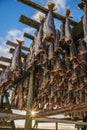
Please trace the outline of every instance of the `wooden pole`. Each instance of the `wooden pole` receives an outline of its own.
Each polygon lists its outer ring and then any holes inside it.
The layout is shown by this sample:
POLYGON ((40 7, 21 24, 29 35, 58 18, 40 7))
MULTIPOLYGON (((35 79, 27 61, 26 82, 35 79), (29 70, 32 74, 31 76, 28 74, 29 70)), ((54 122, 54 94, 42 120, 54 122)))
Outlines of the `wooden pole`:
POLYGON ((38 122, 36 120, 36 129, 38 129, 38 122))
MULTIPOLYGON (((9 40, 5 43, 10 46, 11 46, 15 47, 19 44, 9 41, 9 40)), ((27 47, 23 46, 21 46, 21 49, 26 51, 30 51, 31 50, 27 47)))
POLYGON ((34 36, 30 35, 32 34, 24 33, 24 37, 29 38, 29 39, 34 40, 34 36))
POLYGON ((30 18, 23 15, 22 14, 19 20, 21 22, 24 24, 25 24, 36 29, 38 29, 40 25, 40 23, 30 18))
POLYGON ((11 63, 11 59, 6 57, 1 56, 0 59, 0 61, 7 62, 7 63, 11 63))
POLYGON ((87 122, 82 122, 74 121, 62 120, 55 118, 51 118, 43 117, 45 118, 41 117, 43 118, 34 118, 34 120, 40 122, 38 121, 48 122, 52 122, 56 123, 54 122, 59 123, 72 124, 76 124, 80 125, 87 126, 87 122))
POLYGON ((32 127, 32 116, 28 113, 31 113, 32 108, 33 104, 34 88, 34 83, 35 85, 34 80, 34 74, 35 74, 33 69, 30 73, 30 78, 29 85, 29 89, 27 103, 27 111, 25 125, 25 130, 30 130, 32 127))
MULTIPOLYGON (((24 58, 28 57, 26 56, 28 55, 23 52, 21 52, 21 56, 24 58)), ((16 49, 10 48, 9 53, 13 54, 15 50, 16 49)))
POLYGON ((56 121, 56 130, 58 130, 58 123, 56 121))
MULTIPOLYGON (((87 116, 83 118, 83 121, 84 123, 87 122, 87 116)), ((81 129, 83 130, 87 130, 87 126, 84 126, 85 127, 81 129)))

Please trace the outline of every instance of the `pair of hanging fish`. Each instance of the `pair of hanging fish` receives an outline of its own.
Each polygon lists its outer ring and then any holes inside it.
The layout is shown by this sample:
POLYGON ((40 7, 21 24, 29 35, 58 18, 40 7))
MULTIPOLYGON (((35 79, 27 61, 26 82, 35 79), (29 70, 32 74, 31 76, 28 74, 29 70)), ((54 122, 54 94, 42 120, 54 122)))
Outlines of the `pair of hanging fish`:
POLYGON ((7 67, 4 71, 3 69, 2 73, 0 77, 0 82, 1 80, 0 85, 1 86, 2 86, 6 84, 9 80, 12 81, 15 79, 13 78, 15 74, 16 77, 20 77, 18 76, 20 75, 22 71, 22 66, 23 68, 21 60, 21 45, 25 42, 17 40, 19 44, 16 46, 12 59, 12 61, 10 67, 7 67))
POLYGON ((11 107, 14 109, 24 110, 26 108, 27 100, 28 92, 28 88, 29 78, 26 79, 20 82, 15 85, 11 96, 11 107))

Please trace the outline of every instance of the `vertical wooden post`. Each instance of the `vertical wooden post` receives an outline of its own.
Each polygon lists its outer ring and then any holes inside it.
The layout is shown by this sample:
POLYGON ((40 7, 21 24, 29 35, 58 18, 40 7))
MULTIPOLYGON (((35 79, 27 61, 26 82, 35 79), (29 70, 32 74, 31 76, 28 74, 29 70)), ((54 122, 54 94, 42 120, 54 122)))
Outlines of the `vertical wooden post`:
MULTIPOLYGON (((11 107, 9 101, 8 96, 7 94, 6 102, 8 105, 9 112, 12 113, 11 107)), ((17 129, 15 128, 15 124, 14 121, 11 121, 10 123, 12 127, 12 130, 13 130, 17 129)))
POLYGON ((56 121, 56 130, 58 130, 58 123, 56 121))
POLYGON ((14 121, 11 121, 10 123, 12 127, 12 130, 15 130, 15 126, 14 121))
MULTIPOLYGON (((86 115, 83 119, 83 122, 87 122, 87 117, 86 115)), ((83 130, 87 130, 87 126, 84 126, 85 127, 81 129, 83 130)))
POLYGON ((26 114, 25 129, 26 130, 30 130, 32 127, 32 118, 30 114, 28 113, 31 111, 33 103, 34 89, 35 80, 34 82, 35 77, 34 79, 35 75, 34 76, 35 72, 33 69, 30 73, 30 77, 29 86, 28 96, 27 103, 27 108, 28 112, 26 114))
POLYGON ((36 120, 36 129, 38 129, 38 122, 36 120))

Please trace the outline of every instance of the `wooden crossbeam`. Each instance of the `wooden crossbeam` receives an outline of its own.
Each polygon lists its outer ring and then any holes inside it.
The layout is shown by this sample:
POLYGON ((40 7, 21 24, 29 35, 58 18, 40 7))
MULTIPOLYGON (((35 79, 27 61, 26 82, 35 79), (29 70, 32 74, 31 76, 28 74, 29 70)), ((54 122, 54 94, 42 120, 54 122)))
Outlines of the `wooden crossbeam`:
POLYGON ((87 126, 87 122, 82 122, 74 121, 62 120, 55 118, 50 118, 44 117, 46 118, 34 118, 34 120, 35 120, 39 122, 39 121, 48 122, 53 122, 60 123, 73 124, 82 125, 87 126))
POLYGON ((5 69, 6 69, 7 66, 2 64, 0 64, 0 68, 5 69))
POLYGON ((0 113, 0 120, 2 120, 2 122, 5 121, 10 121, 22 119, 25 119, 25 115, 12 114, 2 113, 0 113))
POLYGON ((1 56, 0 59, 0 61, 7 62, 7 63, 11 63, 11 59, 6 57, 1 56))
POLYGON ((42 112, 37 113, 36 116, 37 117, 42 117, 55 115, 62 114, 67 113, 65 112, 69 113, 80 110, 81 111, 85 110, 86 112, 87 110, 87 102, 83 103, 81 103, 77 105, 73 105, 66 107, 57 109, 57 110, 48 111, 42 112))
MULTIPOLYGON (((16 47, 18 44, 10 41, 7 41, 6 44, 10 46, 16 47)), ((26 51, 29 51, 30 49, 28 47, 22 46, 21 48, 26 51)))
POLYGON ((87 3, 87 0, 81 0, 83 1, 87 3))
POLYGON ((84 35, 82 22, 79 22, 72 30, 72 36, 74 40, 75 41, 82 37, 84 36, 82 35, 84 35))
MULTIPOLYGON (((12 130, 12 127, 11 126, 7 126, 3 125, 5 126, 0 126, 0 130, 12 130)), ((1 123, 2 125, 2 122, 1 123)))
POLYGON ((19 21, 22 22, 22 23, 32 27, 37 29, 38 28, 39 28, 40 23, 34 20, 23 15, 22 14, 19 21))
POLYGON ((34 36, 31 35, 27 33, 24 33, 24 37, 28 38, 32 40, 34 40, 34 36))
MULTIPOLYGON (((35 3, 30 0, 16 0, 18 1, 29 6, 34 8, 38 10, 43 13, 47 14, 48 13, 48 9, 45 8, 35 3)), ((65 21, 65 17, 59 14, 53 12, 53 16, 57 19, 60 20, 65 21)), ((71 25, 75 25, 74 26, 78 23, 70 19, 70 20, 71 25)))
POLYGON ((5 126, 8 127, 8 126, 11 127, 11 123, 9 122, 1 122, 0 124, 0 128, 5 126))
MULTIPOLYGON (((11 48, 10 47, 9 53, 13 54, 15 50, 16 49, 11 48)), ((23 58, 26 58, 27 56, 28 55, 22 52, 21 54, 23 58)))
POLYGON ((0 70, 0 75, 2 72, 2 70, 0 70))

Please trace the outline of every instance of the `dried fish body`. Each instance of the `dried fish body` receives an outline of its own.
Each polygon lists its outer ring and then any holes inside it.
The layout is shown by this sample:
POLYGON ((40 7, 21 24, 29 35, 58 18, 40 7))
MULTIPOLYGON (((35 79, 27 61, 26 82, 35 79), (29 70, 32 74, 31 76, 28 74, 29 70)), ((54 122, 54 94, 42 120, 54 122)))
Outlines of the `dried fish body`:
POLYGON ((27 70, 31 63, 30 62, 30 53, 28 53, 26 60, 26 70, 27 70))
POLYGON ((17 93, 19 98, 18 99, 18 109, 21 110, 23 109, 23 82, 21 82, 23 81, 19 82, 17 88, 18 86, 17 91, 17 93))
POLYGON ((12 71, 16 71, 21 69, 21 44, 18 44, 16 48, 12 59, 11 70, 12 71))
POLYGON ((41 20, 40 28, 39 26, 39 31, 37 32, 37 36, 34 41, 35 45, 35 54, 34 52, 35 56, 38 56, 40 54, 45 53, 44 45, 42 43, 43 32, 44 18, 41 20))
POLYGON ((56 57, 56 59, 54 63, 54 71, 57 75, 61 75, 63 71, 62 70, 61 62, 59 57, 56 57))
POLYGON ((86 65, 87 61, 87 50, 86 43, 84 41, 80 41, 78 49, 79 51, 79 55, 78 53, 79 57, 79 58, 81 65, 86 65))
POLYGON ((15 94, 16 96, 15 88, 12 93, 11 100, 11 105, 13 109, 15 106, 15 94))
POLYGON ((34 53, 35 49, 35 43, 33 42, 30 46, 30 61, 31 65, 34 63, 35 57, 34 53))
POLYGON ((55 35, 55 28, 53 16, 52 12, 54 7, 55 7, 55 4, 53 3, 48 2, 50 3, 48 3, 49 11, 47 15, 44 23, 43 32, 43 43, 50 43, 48 44, 53 43, 55 42, 56 33, 55 35))
POLYGON ((76 94, 76 104, 79 104, 80 102, 80 91, 77 91, 76 94))
POLYGON ((48 54, 48 58, 49 60, 53 60, 54 58, 54 45, 52 44, 49 45, 48 54))
POLYGON ((71 17, 71 13, 70 10, 66 10, 66 17, 65 30, 65 39, 66 43, 70 45, 71 43, 72 45, 73 39, 72 41, 71 31, 69 18, 71 17))
POLYGON ((61 52, 62 50, 62 48, 60 46, 60 32, 57 28, 56 30, 56 39, 54 45, 54 52, 56 53, 57 52, 61 52))
POLYGON ((74 64, 76 62, 78 62, 78 55, 75 44, 73 43, 69 46, 70 56, 70 61, 74 64))
POLYGON ((6 79, 3 79, 5 83, 6 82, 10 80, 11 82, 12 78, 12 74, 9 67, 6 68, 4 74, 5 72, 5 77, 4 78, 6 79))
POLYGON ((68 91, 73 91, 74 87, 75 87, 72 83, 71 79, 69 79, 68 82, 68 91))
POLYGON ((34 52, 35 48, 35 43, 33 42, 30 46, 30 52, 28 54, 26 61, 26 70, 28 70, 32 68, 34 63, 35 63, 36 59, 35 58, 34 52))
POLYGON ((84 89, 82 90, 80 90, 80 103, 84 102, 85 100, 85 93, 84 89))
POLYGON ((83 24, 84 36, 84 40, 87 44, 87 3, 84 2, 83 5, 84 7, 83 8, 84 12, 83 21, 82 20, 83 24))
POLYGON ((60 27, 60 41, 63 42, 65 41, 65 23, 63 21, 60 27))

